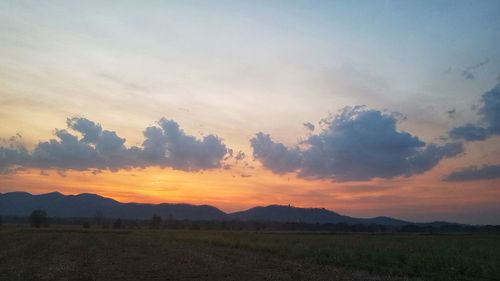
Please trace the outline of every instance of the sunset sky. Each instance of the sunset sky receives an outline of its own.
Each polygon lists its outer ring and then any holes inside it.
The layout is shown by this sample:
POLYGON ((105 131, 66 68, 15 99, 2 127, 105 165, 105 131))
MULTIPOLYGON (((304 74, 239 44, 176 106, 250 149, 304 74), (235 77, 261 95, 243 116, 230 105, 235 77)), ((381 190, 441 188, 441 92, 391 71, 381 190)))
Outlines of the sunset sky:
POLYGON ((414 221, 443 220, 477 224, 500 224, 500 1, 444 1, 0 1, 0 192, 25 191, 36 194, 57 191, 67 194, 95 193, 125 202, 177 202, 213 205, 228 212, 272 204, 289 204, 300 207, 323 207, 346 215, 364 217, 384 215, 414 221))

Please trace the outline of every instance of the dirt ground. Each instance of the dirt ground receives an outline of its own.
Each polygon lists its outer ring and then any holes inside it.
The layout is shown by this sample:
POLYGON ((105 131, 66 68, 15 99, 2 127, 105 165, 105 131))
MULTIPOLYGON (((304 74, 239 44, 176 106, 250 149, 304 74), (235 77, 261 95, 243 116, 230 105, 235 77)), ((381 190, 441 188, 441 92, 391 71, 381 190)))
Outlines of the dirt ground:
POLYGON ((175 239, 159 232, 115 231, 26 230, 21 231, 0 231, 0 280, 210 280, 409 280, 403 277, 379 276, 370 274, 365 271, 356 270, 329 265, 319 265, 304 259, 288 258, 269 253, 187 239, 175 239))

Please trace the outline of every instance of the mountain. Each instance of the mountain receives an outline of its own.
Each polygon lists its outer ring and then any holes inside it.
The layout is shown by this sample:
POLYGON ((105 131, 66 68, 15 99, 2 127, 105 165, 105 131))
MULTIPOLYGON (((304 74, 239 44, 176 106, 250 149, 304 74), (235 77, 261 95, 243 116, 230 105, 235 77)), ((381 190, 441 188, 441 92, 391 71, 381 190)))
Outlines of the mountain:
POLYGON ((290 206, 276 205, 272 205, 264 207, 255 207, 245 211, 236 212, 229 215, 234 219, 247 220, 277 221, 280 222, 301 222, 324 223, 337 223, 350 221, 352 218, 340 215, 332 211, 320 208, 298 208, 290 206))
POLYGON ((66 195, 56 192, 38 195, 34 195, 24 192, 9 192, 11 193, 0 194, 0 214, 10 216, 27 216, 35 209, 44 209, 50 216, 59 217, 94 217, 97 211, 102 211, 106 217, 115 218, 142 219, 150 219, 155 213, 165 218, 170 217, 177 219, 200 220, 218 220, 226 218, 226 214, 220 210, 214 207, 206 205, 172 204, 158 204, 122 203, 112 199, 93 194, 66 195))
POLYGON ((0 214, 6 216, 28 216, 34 209, 43 209, 52 217, 94 217, 97 211, 102 211, 105 216, 109 218, 144 219, 150 219, 155 213, 165 218, 169 217, 177 219, 198 220, 244 220, 286 222, 319 223, 378 224, 396 226, 410 224, 408 222, 387 217, 363 218, 356 218, 345 216, 323 208, 299 208, 291 206, 274 205, 252 208, 248 210, 228 214, 210 205, 170 204, 166 203, 156 204, 130 203, 122 203, 112 199, 93 194, 64 195, 58 192, 36 195, 24 192, 11 192, 0 194, 0 214))
POLYGON ((266 207, 255 207, 245 211, 237 212, 228 215, 233 219, 248 220, 275 221, 282 222, 321 223, 319 224, 330 223, 366 224, 377 224, 399 226, 408 224, 408 222, 387 217, 379 217, 363 219, 361 218, 355 218, 338 214, 338 213, 322 208, 299 208, 291 206, 275 205, 271 205, 266 207))

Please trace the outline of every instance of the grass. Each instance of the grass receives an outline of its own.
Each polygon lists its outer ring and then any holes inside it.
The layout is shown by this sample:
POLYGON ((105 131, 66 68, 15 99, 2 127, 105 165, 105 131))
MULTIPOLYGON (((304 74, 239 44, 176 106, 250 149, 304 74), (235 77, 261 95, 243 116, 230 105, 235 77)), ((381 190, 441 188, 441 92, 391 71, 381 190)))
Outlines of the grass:
POLYGON ((99 230, 95 229, 65 228, 36 229, 7 227, 0 231, 0 280, 220 280, 500 280, 500 234, 460 234, 438 235, 397 234, 346 234, 338 235, 299 233, 281 233, 205 231, 99 230))
POLYGON ((434 280, 500 280, 500 235, 486 234, 457 234, 439 235, 395 234, 360 234, 326 235, 311 234, 255 233, 215 232, 201 234, 197 233, 188 232, 172 234, 177 238, 229 247, 247 249, 281 256, 307 260, 319 264, 327 265, 331 264, 366 270, 370 272, 375 272, 405 276, 416 276, 434 280))

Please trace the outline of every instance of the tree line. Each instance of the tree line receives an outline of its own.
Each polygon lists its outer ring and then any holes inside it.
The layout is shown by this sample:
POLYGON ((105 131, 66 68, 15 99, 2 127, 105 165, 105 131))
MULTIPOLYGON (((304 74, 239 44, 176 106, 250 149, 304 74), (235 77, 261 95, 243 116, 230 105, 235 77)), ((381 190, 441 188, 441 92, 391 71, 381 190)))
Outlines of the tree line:
POLYGON ((146 228, 153 229, 194 230, 222 230, 245 231, 285 231, 328 232, 336 233, 351 232, 386 233, 396 232, 419 233, 451 233, 500 232, 500 225, 474 226, 448 223, 436 224, 409 224, 401 226, 395 226, 376 224, 364 224, 330 223, 322 224, 314 223, 258 221, 234 220, 179 220, 169 216, 165 219, 155 213, 149 220, 113 218, 107 218, 102 211, 97 211, 93 218, 71 218, 49 217, 46 211, 39 209, 34 211, 27 217, 7 216, 3 218, 0 215, 0 229, 3 222, 14 224, 29 224, 35 228, 49 227, 50 224, 61 225, 80 225, 84 228, 88 229, 92 228, 107 229, 111 228, 116 229, 142 229, 146 228))

